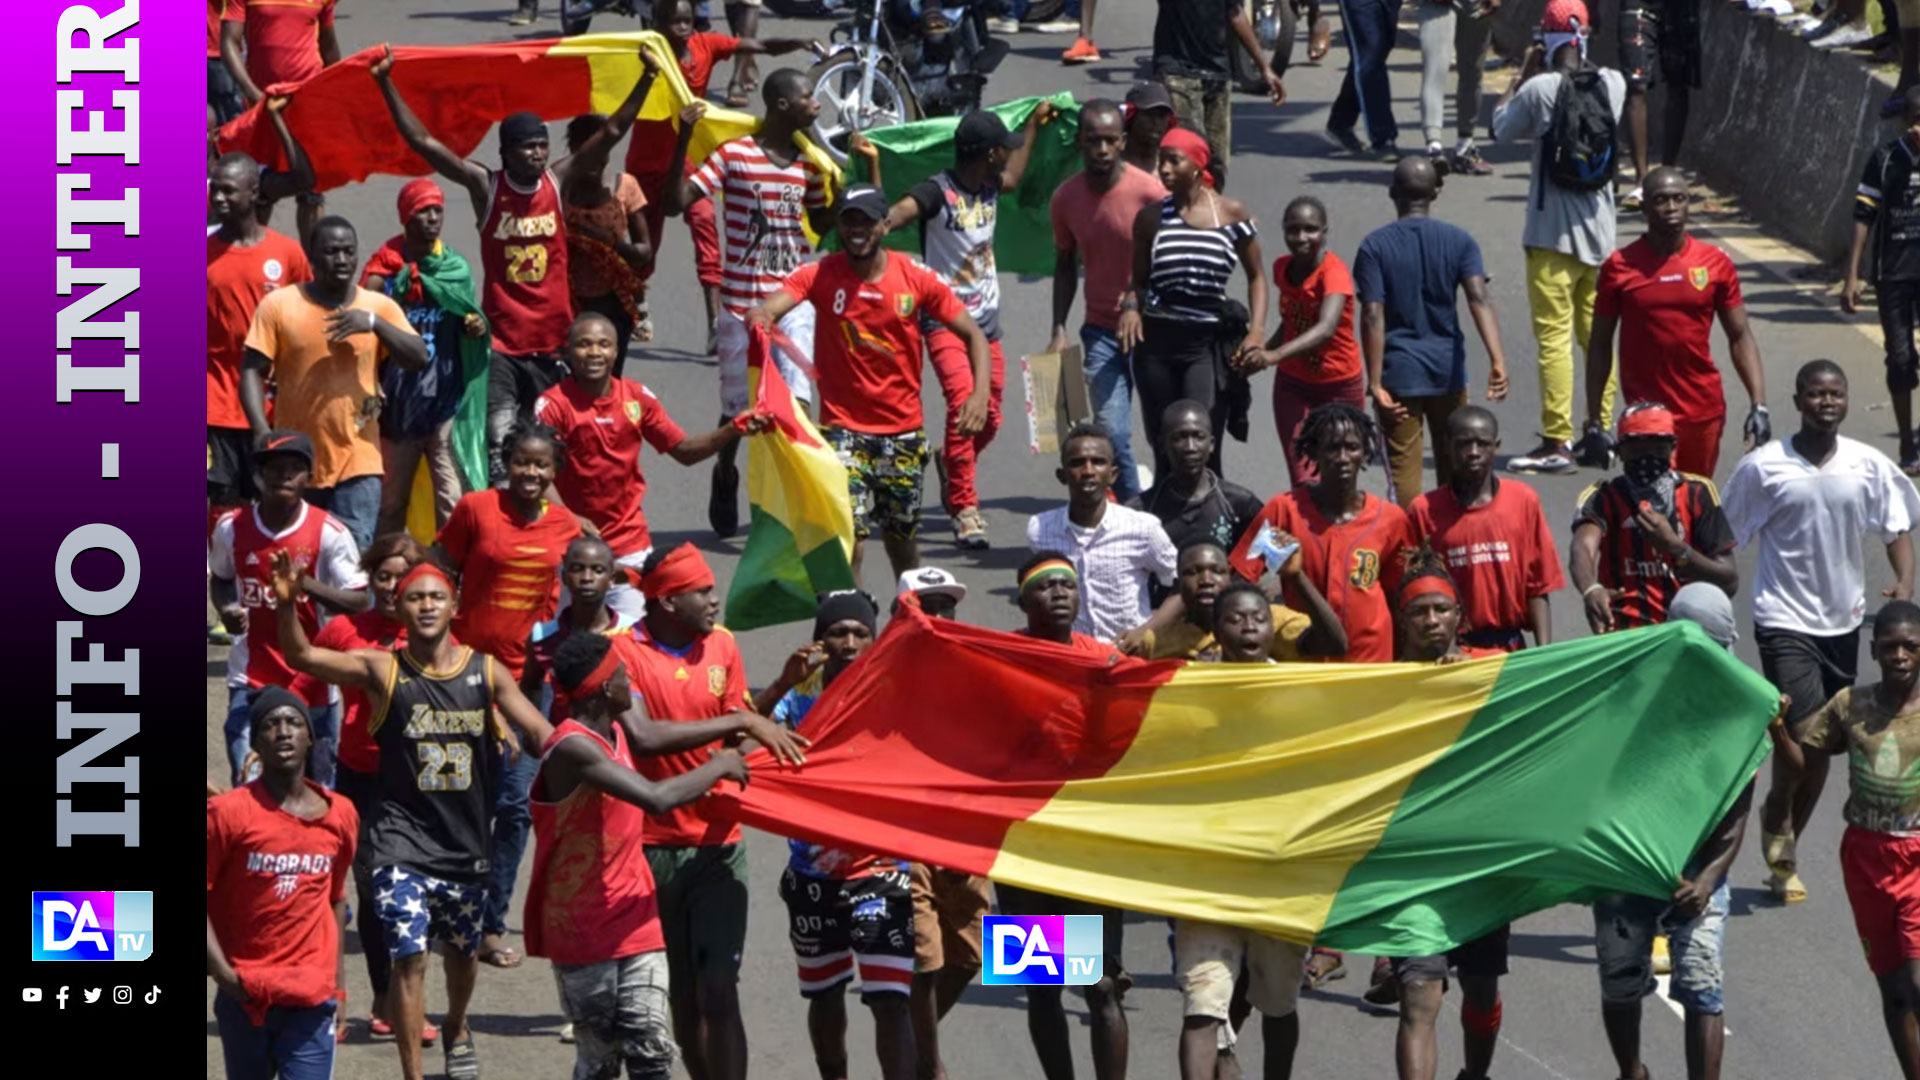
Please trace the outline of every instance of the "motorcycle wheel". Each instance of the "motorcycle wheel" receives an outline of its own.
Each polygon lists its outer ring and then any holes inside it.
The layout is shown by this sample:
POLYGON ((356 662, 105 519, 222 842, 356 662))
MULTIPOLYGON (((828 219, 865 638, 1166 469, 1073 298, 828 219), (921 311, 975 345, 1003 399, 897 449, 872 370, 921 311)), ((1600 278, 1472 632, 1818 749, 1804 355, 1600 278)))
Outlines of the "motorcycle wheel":
MULTIPOLYGON (((1290 0, 1272 0, 1275 10, 1271 16, 1259 16, 1255 22, 1256 36, 1269 54, 1270 63, 1275 73, 1283 77, 1289 68, 1297 34, 1298 16, 1290 0)), ((1230 53, 1232 82, 1243 93, 1266 96, 1266 88, 1256 65, 1244 47, 1235 38, 1230 53)))
POLYGON ((809 73, 815 84, 815 93, 821 109, 811 132, 814 138, 842 167, 848 162, 848 138, 852 133, 899 125, 919 118, 917 105, 905 89, 905 83, 889 62, 884 62, 875 72, 870 95, 863 101, 861 91, 863 68, 858 60, 848 56, 830 59, 814 66, 809 73))
POLYGON ((1026 24, 1034 24, 1054 20, 1063 13, 1067 0, 1033 0, 1021 21, 1026 24))
POLYGON ((835 14, 840 6, 828 0, 764 0, 764 7, 776 16, 784 18, 823 18, 835 14))
POLYGON ((596 12, 599 6, 594 0, 561 0, 560 9, 560 22, 563 36, 575 36, 587 33, 590 29, 593 16, 596 12))

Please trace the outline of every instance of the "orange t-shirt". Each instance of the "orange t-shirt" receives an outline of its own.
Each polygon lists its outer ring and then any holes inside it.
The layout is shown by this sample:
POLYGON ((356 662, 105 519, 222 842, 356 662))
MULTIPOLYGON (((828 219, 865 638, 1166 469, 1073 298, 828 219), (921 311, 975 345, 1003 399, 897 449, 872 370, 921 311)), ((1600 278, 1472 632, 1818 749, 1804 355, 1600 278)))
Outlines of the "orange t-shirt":
MULTIPOLYGON (((327 340, 326 319, 331 310, 310 300, 301 286, 287 286, 268 294, 257 307, 244 347, 267 356, 275 386, 275 421, 278 426, 307 434, 314 444, 316 457, 310 483, 315 488, 330 488, 355 477, 382 474, 383 464, 374 421, 379 414, 378 365, 388 352, 373 333, 355 334, 337 343, 327 340)), ((346 309, 365 310, 405 332, 414 333, 401 307, 384 295, 357 287, 346 309)))
POLYGON ((208 306, 207 375, 208 379, 207 426, 244 430, 250 427, 240 404, 239 389, 243 345, 259 303, 269 292, 283 286, 312 280, 306 257, 296 240, 267 228, 258 242, 250 247, 235 247, 214 233, 207 239, 207 296, 208 306))
POLYGON ((1348 299, 1332 339, 1313 352, 1285 360, 1278 370, 1295 381, 1318 384, 1350 381, 1362 375, 1362 360, 1354 329, 1355 287, 1348 267, 1335 253, 1325 252, 1319 265, 1296 287, 1287 276, 1293 255, 1281 256, 1273 265, 1273 279, 1277 287, 1283 341, 1299 337, 1319 322, 1321 305, 1328 295, 1343 295, 1348 299))

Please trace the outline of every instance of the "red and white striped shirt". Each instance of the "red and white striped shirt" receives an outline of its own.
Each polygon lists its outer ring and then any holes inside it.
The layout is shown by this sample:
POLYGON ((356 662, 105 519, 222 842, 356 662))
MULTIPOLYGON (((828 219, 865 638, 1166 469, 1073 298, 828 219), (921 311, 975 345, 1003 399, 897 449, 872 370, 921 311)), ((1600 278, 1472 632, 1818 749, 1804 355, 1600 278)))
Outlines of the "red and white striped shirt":
POLYGON ((777 289, 784 278, 803 263, 812 250, 804 230, 805 210, 827 206, 827 178, 815 164, 801 155, 785 168, 774 163, 751 136, 725 143, 713 152, 691 177, 691 183, 705 196, 724 200, 725 251, 722 266, 721 298, 725 307, 734 314, 743 315, 777 289))

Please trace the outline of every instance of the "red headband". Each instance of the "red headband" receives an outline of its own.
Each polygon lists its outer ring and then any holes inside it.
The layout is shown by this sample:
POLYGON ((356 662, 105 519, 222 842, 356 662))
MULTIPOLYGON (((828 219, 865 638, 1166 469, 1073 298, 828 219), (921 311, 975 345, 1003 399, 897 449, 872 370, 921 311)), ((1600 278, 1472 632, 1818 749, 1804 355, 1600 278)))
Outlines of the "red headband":
POLYGON ((1204 138, 1192 130, 1176 126, 1169 129, 1161 141, 1161 148, 1176 150, 1195 163, 1202 173, 1203 181, 1210 187, 1214 185, 1210 168, 1212 152, 1204 138))
POLYGON ((1620 436, 1624 438, 1653 436, 1671 438, 1677 437, 1674 416, 1664 405, 1633 405, 1622 416, 1620 423, 1620 436))
POLYGON ((599 692, 621 667, 621 659, 617 649, 610 647, 600 663, 593 669, 575 686, 561 688, 564 697, 570 701, 580 701, 590 698, 599 692))
POLYGON ((712 587, 715 583, 715 576, 699 551, 689 543, 684 543, 665 555, 653 569, 642 576, 641 590, 649 598, 663 598, 712 587))
POLYGON ((437 577, 447 585, 450 595, 454 589, 453 580, 445 570, 430 560, 423 560, 415 565, 401 578, 395 593, 396 597, 403 597, 411 583, 425 576, 437 577))
POLYGON ((1441 595, 1458 605, 1459 599, 1455 586, 1446 578, 1435 574, 1424 574, 1405 583, 1401 592, 1401 604, 1406 605, 1421 596, 1431 594, 1441 595))
POLYGON ((399 192, 397 203, 400 220, 403 227, 419 211, 429 206, 444 206, 444 193, 432 179, 418 178, 404 185, 399 192))

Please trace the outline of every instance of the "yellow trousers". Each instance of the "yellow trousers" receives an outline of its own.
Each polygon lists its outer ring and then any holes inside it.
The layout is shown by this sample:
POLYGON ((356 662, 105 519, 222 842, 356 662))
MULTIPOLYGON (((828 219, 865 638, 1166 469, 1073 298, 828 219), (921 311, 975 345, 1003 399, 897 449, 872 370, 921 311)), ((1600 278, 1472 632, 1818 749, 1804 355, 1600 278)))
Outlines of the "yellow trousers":
MULTIPOLYGON (((1534 336, 1538 350, 1542 434, 1548 440, 1559 443, 1571 443, 1575 430, 1573 407, 1575 382, 1574 349, 1577 344, 1583 357, 1590 336, 1599 268, 1586 264, 1573 255, 1529 246, 1525 250, 1528 295, 1534 336)), ((1616 391, 1616 378, 1610 374, 1600 414, 1610 419, 1616 391)), ((1584 364, 1578 382, 1584 385, 1584 364)))

